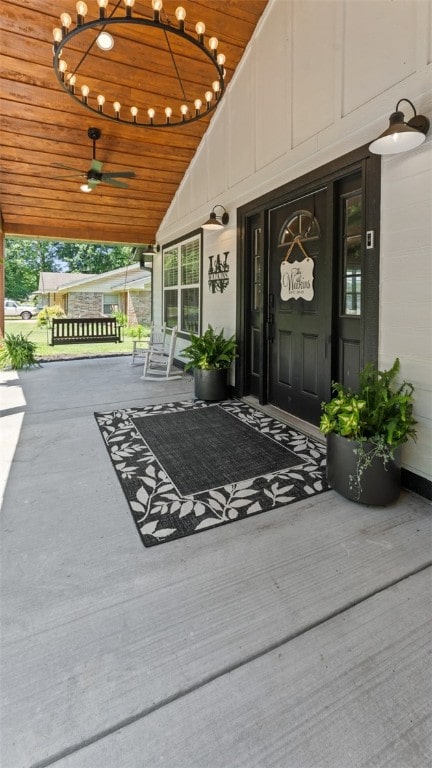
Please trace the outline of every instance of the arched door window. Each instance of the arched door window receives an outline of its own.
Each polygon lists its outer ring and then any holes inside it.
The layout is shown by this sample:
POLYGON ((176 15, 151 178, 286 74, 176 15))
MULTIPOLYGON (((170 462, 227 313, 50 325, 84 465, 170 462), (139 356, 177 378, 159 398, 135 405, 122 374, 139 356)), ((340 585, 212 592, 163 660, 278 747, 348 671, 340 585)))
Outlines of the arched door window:
POLYGON ((302 242, 320 239, 320 230, 319 223, 312 212, 305 210, 297 210, 283 226, 280 233, 278 247, 288 246, 292 244, 299 235, 302 242))

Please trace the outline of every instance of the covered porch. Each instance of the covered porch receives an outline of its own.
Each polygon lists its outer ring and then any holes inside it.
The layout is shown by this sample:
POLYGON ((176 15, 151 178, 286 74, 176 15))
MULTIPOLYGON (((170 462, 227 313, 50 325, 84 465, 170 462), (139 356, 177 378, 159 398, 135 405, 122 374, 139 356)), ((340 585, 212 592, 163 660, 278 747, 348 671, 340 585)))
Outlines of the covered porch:
POLYGON ((431 503, 405 490, 396 504, 384 509, 355 505, 331 491, 260 515, 148 549, 143 548, 93 415, 95 411, 193 399, 191 378, 154 383, 140 380, 141 372, 122 357, 49 363, 28 372, 0 374, 4 449, 1 467, 5 488, 2 519, 2 765, 9 768, 121 768, 155 768, 160 765, 176 768, 358 768, 425 768, 431 757, 429 705, 432 694, 429 641, 431 552, 431 503))

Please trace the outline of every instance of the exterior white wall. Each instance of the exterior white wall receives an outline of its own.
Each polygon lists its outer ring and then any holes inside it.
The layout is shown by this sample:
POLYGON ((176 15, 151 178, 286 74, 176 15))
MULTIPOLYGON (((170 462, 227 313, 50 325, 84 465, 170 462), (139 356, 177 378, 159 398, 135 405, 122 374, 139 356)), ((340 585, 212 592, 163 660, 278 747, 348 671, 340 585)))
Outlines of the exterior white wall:
POLYGON ((380 302, 380 364, 384 367, 391 365, 396 356, 401 359, 401 376, 415 386, 415 412, 418 423, 418 437, 416 443, 411 442, 404 447, 403 458, 404 466, 417 474, 432 480, 432 233, 432 145, 430 141, 414 152, 386 158, 383 165, 381 220, 382 230, 381 247, 380 302))
MULTIPOLYGON (((210 255, 229 249, 230 283, 227 293, 211 295, 203 278, 203 328, 209 322, 231 334, 235 327, 236 208, 376 138, 385 128, 398 100, 405 97, 413 101, 418 112, 432 118, 432 0, 271 0, 158 232, 158 239, 162 244, 187 234, 201 225, 214 205, 223 204, 230 213, 230 223, 221 234, 204 232, 204 272, 210 255)), ((432 302, 430 273, 431 251, 432 129, 424 145, 414 152, 382 160, 382 195, 379 365, 386 365, 399 355, 403 377, 415 383, 419 436, 417 444, 410 444, 403 454, 404 466, 432 480, 431 447, 432 432, 430 346, 431 317, 429 308, 432 302)), ((160 311, 160 270, 155 263, 155 319, 160 311)), ((410 106, 402 103, 407 119, 411 116, 410 106)))

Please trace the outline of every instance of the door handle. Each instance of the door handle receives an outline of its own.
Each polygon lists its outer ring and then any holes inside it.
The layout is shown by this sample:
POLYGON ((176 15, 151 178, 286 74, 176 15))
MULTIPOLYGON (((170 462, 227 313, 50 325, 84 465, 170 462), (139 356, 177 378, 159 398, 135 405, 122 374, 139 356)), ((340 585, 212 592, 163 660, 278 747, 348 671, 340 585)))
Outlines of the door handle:
POLYGON ((268 342, 272 343, 274 340, 274 319, 273 315, 269 315, 269 316, 266 322, 266 337, 268 342))

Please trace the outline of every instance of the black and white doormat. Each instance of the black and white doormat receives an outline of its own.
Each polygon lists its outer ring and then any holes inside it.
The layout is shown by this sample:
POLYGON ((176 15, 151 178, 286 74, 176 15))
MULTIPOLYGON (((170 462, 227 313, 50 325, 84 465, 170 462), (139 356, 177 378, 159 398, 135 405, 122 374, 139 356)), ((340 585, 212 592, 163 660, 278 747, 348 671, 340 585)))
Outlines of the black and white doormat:
POLYGON ((147 547, 228 523, 295 502, 327 490, 325 479, 325 446, 241 401, 231 400, 215 404, 198 401, 179 402, 94 414, 143 542, 147 547))

